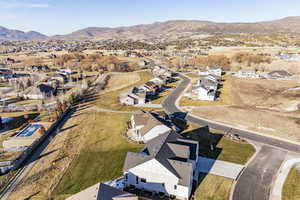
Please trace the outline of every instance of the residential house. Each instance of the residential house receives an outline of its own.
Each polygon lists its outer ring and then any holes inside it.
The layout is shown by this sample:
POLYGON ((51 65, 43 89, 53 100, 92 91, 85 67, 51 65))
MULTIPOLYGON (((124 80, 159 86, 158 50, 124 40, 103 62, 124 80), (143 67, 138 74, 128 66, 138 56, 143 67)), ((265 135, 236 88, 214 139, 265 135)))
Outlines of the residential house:
POLYGON ((52 85, 44 84, 38 84, 40 85, 30 87, 29 89, 24 91, 23 98, 26 99, 43 99, 48 98, 53 96, 56 90, 56 89, 51 86, 52 85))
POLYGON ((216 66, 211 66, 213 67, 207 67, 207 72, 208 70, 209 74, 212 74, 218 76, 222 76, 222 69, 221 68, 216 66))
POLYGON ((172 72, 167 69, 164 68, 160 66, 154 66, 152 70, 152 72, 155 76, 159 76, 162 75, 166 77, 172 77, 172 72))
POLYGON ((134 89, 130 89, 130 90, 120 94, 120 103, 126 105, 138 105, 145 104, 146 102, 146 92, 143 91, 138 88, 132 88, 134 89))
POLYGON ((59 74, 55 74, 51 76, 52 81, 53 80, 57 80, 59 83, 63 84, 67 82, 68 81, 68 77, 65 75, 58 73, 59 74))
POLYGON ((210 73, 208 70, 204 69, 202 70, 201 70, 197 73, 201 76, 209 75, 210 73))
POLYGON ((218 88, 219 82, 215 79, 210 76, 206 76, 204 77, 200 77, 199 81, 198 79, 198 84, 197 84, 198 86, 202 85, 205 86, 210 89, 217 90, 218 88))
POLYGON ((216 99, 216 90, 209 87, 202 85, 198 85, 200 86, 194 86, 192 89, 192 98, 199 100, 210 101, 215 101, 216 99))
POLYGON ((155 82, 151 81, 149 81, 143 84, 144 85, 139 86, 139 89, 145 92, 147 96, 153 96, 157 94, 160 88, 159 85, 158 86, 155 82))
POLYGON ((132 139, 136 141, 145 143, 161 134, 162 134, 173 129, 174 128, 170 120, 165 118, 167 118, 167 114, 163 113, 151 112, 141 111, 137 113, 132 115, 130 120, 129 123, 129 129, 127 135, 132 139))
POLYGON ((29 67, 30 70, 34 72, 49 72, 50 70, 50 68, 46 65, 33 65, 29 67))
POLYGON ((266 78, 270 79, 281 80, 287 80, 291 79, 292 75, 286 71, 282 70, 277 70, 279 71, 273 71, 267 74, 266 77, 266 78))
POLYGON ((216 93, 219 85, 220 77, 210 74, 209 75, 203 76, 200 77, 196 84, 192 87, 192 91, 191 96, 192 98, 197 100, 214 101, 216 100, 216 93))
POLYGON ((234 75, 241 78, 259 78, 259 75, 254 68, 248 67, 249 68, 244 68, 238 71, 239 72, 234 75))
POLYGON ((98 183, 82 191, 67 198, 66 200, 138 200, 139 198, 135 195, 105 184, 101 183, 98 183))
POLYGON ((198 159, 198 142, 186 139, 171 130, 147 142, 145 148, 139 153, 128 152, 125 161, 123 169, 125 187, 130 188, 136 188, 148 191, 162 195, 163 194, 173 198, 185 200, 189 199, 192 190, 193 180, 198 180, 198 174, 196 171, 196 166, 198 159))

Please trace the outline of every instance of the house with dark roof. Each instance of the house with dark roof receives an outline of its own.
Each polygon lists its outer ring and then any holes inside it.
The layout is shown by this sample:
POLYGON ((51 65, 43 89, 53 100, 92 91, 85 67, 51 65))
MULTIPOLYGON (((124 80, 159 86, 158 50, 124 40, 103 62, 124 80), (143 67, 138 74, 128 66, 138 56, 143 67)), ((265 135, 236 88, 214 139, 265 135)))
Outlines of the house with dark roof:
POLYGON ((135 195, 113 187, 102 183, 98 183, 78 193, 73 195, 66 199, 67 200, 138 200, 139 198, 135 195))
POLYGON ((168 118, 168 114, 160 112, 155 112, 139 111, 139 112, 132 115, 130 120, 129 123, 129 128, 127 134, 129 138, 138 142, 142 142, 145 143, 158 136, 166 132, 171 130, 176 129, 168 118))
POLYGON ((23 98, 26 99, 43 99, 52 97, 56 91, 57 90, 50 85, 46 84, 38 84, 40 85, 30 87, 29 89, 24 91, 23 98))
POLYGON ((173 131, 169 131, 160 135, 147 142, 144 149, 139 153, 128 152, 125 161, 123 169, 125 187, 129 188, 135 188, 159 194, 163 194, 173 198, 186 200, 190 198, 193 182, 193 180, 196 180, 198 175, 196 171, 196 166, 198 159, 198 142, 191 140, 185 138, 173 131))

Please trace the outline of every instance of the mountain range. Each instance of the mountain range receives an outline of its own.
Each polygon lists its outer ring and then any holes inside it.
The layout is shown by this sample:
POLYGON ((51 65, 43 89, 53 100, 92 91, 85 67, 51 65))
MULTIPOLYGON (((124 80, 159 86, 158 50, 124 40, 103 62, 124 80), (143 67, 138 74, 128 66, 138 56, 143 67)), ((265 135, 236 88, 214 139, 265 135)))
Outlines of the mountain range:
POLYGON ((240 22, 228 23, 206 21, 194 20, 175 20, 163 22, 156 22, 152 24, 138 25, 132 26, 111 28, 107 27, 90 27, 73 32, 69 34, 49 37, 34 31, 25 32, 17 30, 10 30, 0 26, 0 40, 23 40, 46 39, 46 38, 78 40, 95 39, 95 40, 116 39, 150 40, 170 40, 184 37, 188 37, 211 34, 260 34, 283 33, 293 33, 300 34, 300 16, 298 17, 288 17, 278 20, 247 23, 240 22))
POLYGON ((18 30, 8 29, 4 27, 0 26, 0 40, 29 40, 42 39, 46 39, 47 37, 47 36, 35 31, 31 31, 25 32, 18 30))

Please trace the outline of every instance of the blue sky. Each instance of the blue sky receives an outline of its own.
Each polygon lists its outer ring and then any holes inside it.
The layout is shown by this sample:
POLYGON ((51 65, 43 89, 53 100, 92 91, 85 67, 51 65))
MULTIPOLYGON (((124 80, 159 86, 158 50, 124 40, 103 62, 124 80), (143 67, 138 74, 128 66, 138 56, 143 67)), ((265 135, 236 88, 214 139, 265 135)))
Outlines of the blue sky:
POLYGON ((100 27, 105 26, 111 27, 153 23, 157 21, 164 21, 178 19, 185 19, 206 20, 222 22, 236 22, 241 21, 250 22, 277 19, 288 16, 300 16, 300 0, 0 0, 0 25, 8 28, 24 30, 24 31, 35 30, 48 35, 61 34, 65 34, 83 28, 94 26, 100 27))

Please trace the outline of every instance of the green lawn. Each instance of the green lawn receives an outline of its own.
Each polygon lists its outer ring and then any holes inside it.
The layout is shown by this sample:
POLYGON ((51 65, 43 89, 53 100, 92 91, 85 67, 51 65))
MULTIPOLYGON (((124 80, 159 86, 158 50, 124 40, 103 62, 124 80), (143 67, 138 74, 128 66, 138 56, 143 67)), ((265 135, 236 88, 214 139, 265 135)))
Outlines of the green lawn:
POLYGON ((208 130, 207 128, 203 127, 198 127, 195 125, 191 125, 187 130, 182 133, 185 135, 187 135, 196 140, 200 142, 199 148, 201 156, 208 157, 214 159, 226 161, 235 163, 240 164, 245 164, 251 157, 255 152, 255 148, 251 144, 244 142, 236 142, 227 138, 223 137, 223 134, 217 132, 212 130, 208 130), (210 149, 212 145, 213 149, 210 149))
MULTIPOLYGON (((189 128, 181 134, 186 135, 191 138, 200 142, 199 147, 199 152, 201 156, 219 160, 231 162, 239 164, 245 164, 252 156, 255 152, 255 148, 251 144, 244 142, 237 142, 224 137, 222 136, 224 135, 214 130, 210 130, 205 127, 199 127, 193 124, 190 124, 189 128)), ((197 188, 195 194, 197 200, 229 200, 230 193, 234 180, 223 177, 210 174, 202 174, 200 184, 197 188)))
POLYGON ((126 131, 127 122, 130 116, 126 114, 108 113, 95 113, 96 117, 92 117, 86 121, 81 130, 86 130, 86 135, 83 147, 78 156, 73 162, 52 194, 55 196, 59 195, 72 194, 76 193, 88 187, 97 183, 114 179, 121 176, 126 153, 130 151, 137 152, 143 147, 143 145, 131 144, 126 141, 121 135, 126 131))
POLYGON ((102 95, 100 95, 99 99, 96 103, 96 106, 103 108, 115 110, 125 111, 140 110, 140 108, 135 107, 131 106, 127 106, 121 105, 119 101, 119 97, 120 93, 130 89, 131 88, 135 86, 138 86, 146 82, 152 78, 153 78, 153 75, 149 72, 142 71, 144 72, 139 72, 139 73, 141 80, 137 83, 131 86, 114 91, 106 93, 102 95))
POLYGON ((289 173, 284 185, 282 193, 282 200, 299 200, 300 198, 300 166, 299 164, 295 166, 294 166, 289 173))
POLYGON ((210 174, 204 175, 206 174, 202 174, 202 179, 204 176, 204 178, 199 186, 195 192, 196 200, 229 200, 230 192, 233 182, 233 180, 228 178, 218 176, 210 174))

